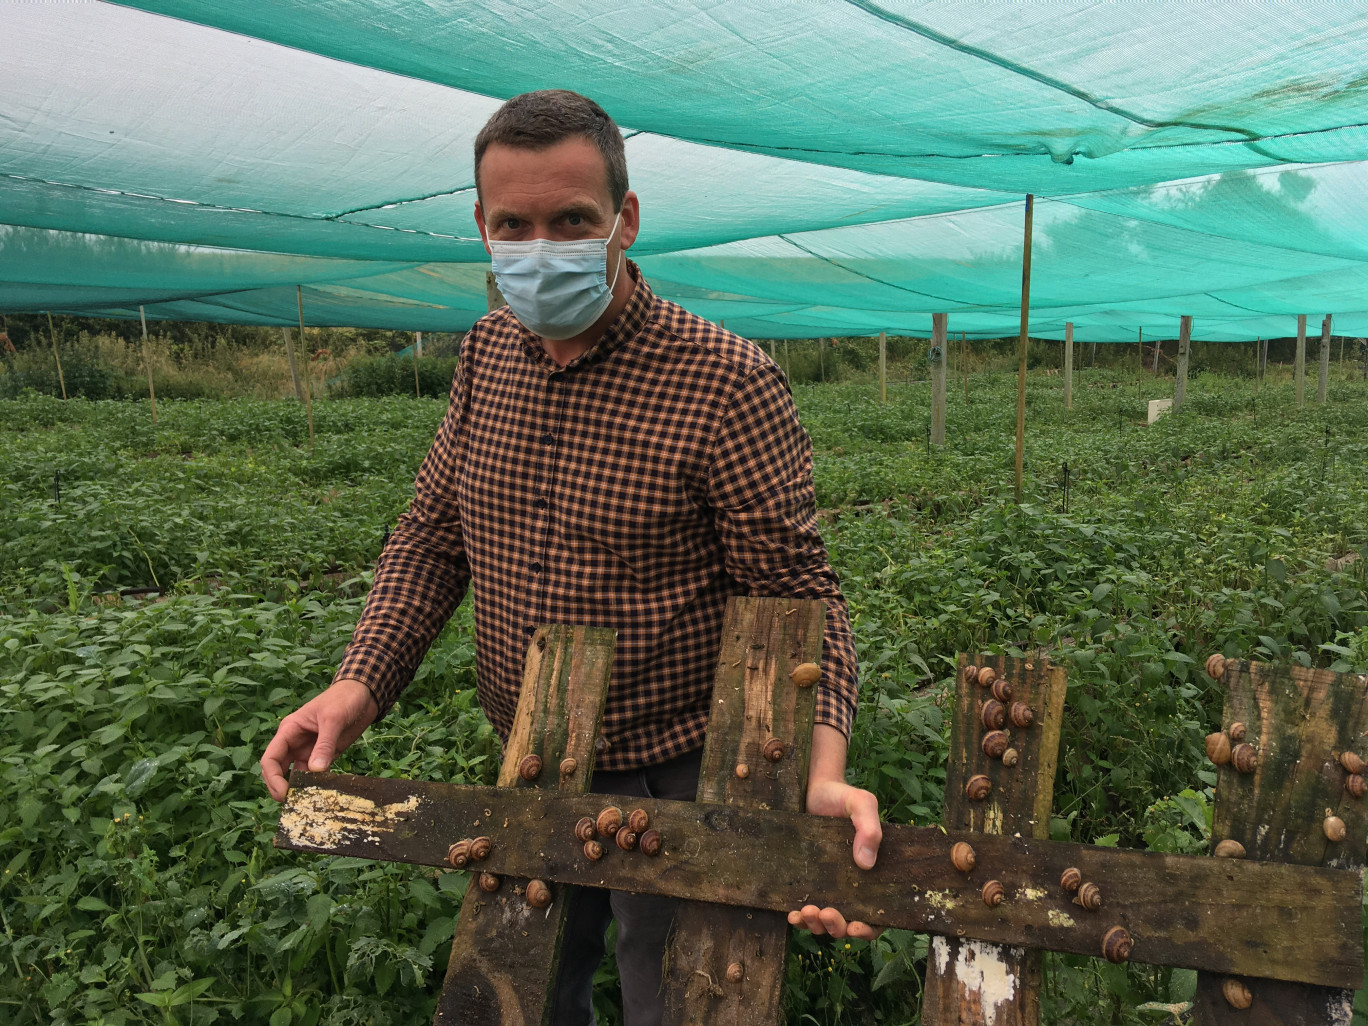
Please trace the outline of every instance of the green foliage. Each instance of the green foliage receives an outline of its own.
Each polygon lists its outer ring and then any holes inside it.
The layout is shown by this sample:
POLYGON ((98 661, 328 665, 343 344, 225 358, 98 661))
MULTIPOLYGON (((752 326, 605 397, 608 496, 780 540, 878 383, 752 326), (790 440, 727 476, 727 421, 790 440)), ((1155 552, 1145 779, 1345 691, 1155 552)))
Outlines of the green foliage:
POLYGON ((412 356, 398 357, 355 357, 344 367, 340 379, 333 387, 338 395, 350 397, 415 396, 415 388, 425 397, 444 398, 449 394, 457 361, 455 357, 424 356, 417 359, 417 382, 412 356))

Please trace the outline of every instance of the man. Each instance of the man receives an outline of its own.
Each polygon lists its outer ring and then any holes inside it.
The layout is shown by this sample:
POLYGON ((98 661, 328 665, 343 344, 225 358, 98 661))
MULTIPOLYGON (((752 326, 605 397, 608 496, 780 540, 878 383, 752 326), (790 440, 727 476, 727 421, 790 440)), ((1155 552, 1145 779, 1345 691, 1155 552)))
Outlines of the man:
MULTIPOLYGON (((525 646, 538 623, 615 627, 618 640, 592 788, 595 792, 689 800, 694 797, 724 608, 729 595, 746 593, 825 598, 828 609, 808 786, 808 812, 852 818, 856 864, 872 867, 881 837, 876 798, 844 782, 846 746, 855 707, 856 663, 847 610, 816 527, 809 446, 780 371, 755 345, 657 298, 625 253, 639 234, 639 203, 628 186, 622 133, 598 104, 569 91, 551 90, 515 96, 495 113, 475 141, 476 220, 507 306, 479 320, 463 341, 448 412, 415 482, 415 498, 383 551, 365 609, 332 686, 285 719, 260 761, 267 786, 282 801, 292 763, 320 771, 393 704, 470 583, 474 585, 479 700, 505 741, 516 709, 525 646)), ((571 905, 553 1022, 576 1026, 592 1022, 591 984, 610 918, 618 918, 618 956, 627 1026, 660 1022, 661 957, 675 902, 668 899, 581 888, 571 905)), ((869 938, 878 931, 811 904, 790 914, 789 921, 818 933, 869 938)))

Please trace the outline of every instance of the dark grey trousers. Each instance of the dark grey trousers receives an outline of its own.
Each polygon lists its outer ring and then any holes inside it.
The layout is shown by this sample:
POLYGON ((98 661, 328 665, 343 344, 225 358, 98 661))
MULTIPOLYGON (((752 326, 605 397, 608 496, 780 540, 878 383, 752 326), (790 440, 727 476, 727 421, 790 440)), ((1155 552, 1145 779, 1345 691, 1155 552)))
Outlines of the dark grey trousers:
MULTIPOLYGON (((678 901, 671 898, 577 886, 569 905, 550 1026, 593 1026, 596 1022, 592 1006, 593 978, 605 951, 605 931, 615 917, 618 925, 616 953, 621 983, 625 1026, 659 1026, 663 1012, 662 977, 665 946, 678 901)), ((696 795, 702 755, 701 749, 660 764, 638 770, 594 773, 590 788, 593 793, 692 801, 696 795)), ((631 811, 624 803, 624 814, 631 811)))

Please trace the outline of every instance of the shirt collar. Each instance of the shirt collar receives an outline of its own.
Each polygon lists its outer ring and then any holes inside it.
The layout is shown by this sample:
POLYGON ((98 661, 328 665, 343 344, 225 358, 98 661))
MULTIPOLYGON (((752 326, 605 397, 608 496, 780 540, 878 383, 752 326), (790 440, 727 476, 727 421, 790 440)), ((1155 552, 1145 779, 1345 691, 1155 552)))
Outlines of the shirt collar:
MULTIPOLYGON (((656 297, 635 262, 624 257, 627 271, 635 280, 635 286, 631 297, 622 311, 605 329, 599 340, 584 353, 562 368, 553 368, 567 371, 598 362, 636 337, 649 322, 654 312, 656 297)), ((518 327, 520 342, 526 354, 535 361, 554 365, 537 336, 524 327, 513 317, 514 322, 518 327)))

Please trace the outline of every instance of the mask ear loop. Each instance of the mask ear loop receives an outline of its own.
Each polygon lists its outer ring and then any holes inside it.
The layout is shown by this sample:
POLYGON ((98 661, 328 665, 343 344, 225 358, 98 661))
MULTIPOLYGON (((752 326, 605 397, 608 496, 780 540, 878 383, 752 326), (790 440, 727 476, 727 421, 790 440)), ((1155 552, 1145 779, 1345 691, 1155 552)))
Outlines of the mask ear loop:
MULTIPOLYGON (((616 282, 620 274, 624 253, 620 247, 619 254, 619 258, 612 281, 608 286, 608 291, 611 295, 615 287, 616 282)), ((616 219, 614 227, 605 241, 605 244, 609 243, 620 225, 621 211, 619 211, 616 219)))

